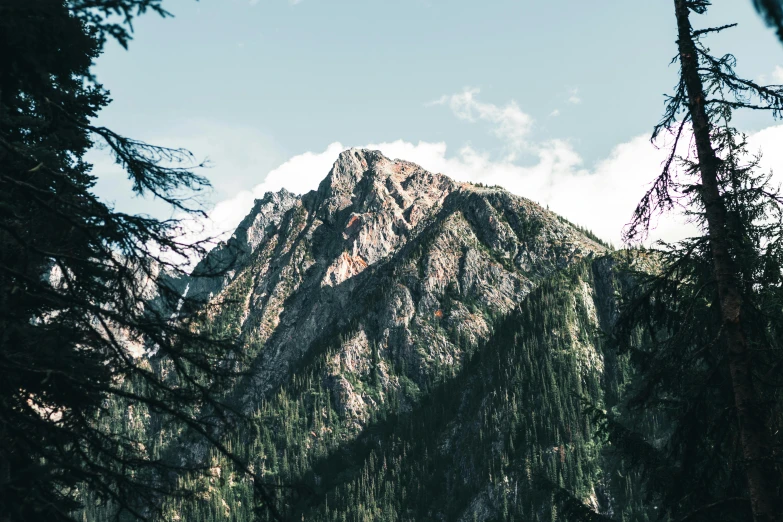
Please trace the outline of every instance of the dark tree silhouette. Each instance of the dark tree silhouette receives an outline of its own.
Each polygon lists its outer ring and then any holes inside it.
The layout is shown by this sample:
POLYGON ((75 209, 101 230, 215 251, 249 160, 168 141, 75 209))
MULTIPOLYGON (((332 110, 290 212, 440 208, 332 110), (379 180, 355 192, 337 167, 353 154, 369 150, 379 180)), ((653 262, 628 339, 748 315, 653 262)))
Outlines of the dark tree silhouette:
MULTIPOLYGON (((91 73, 91 67, 109 37, 128 47, 134 18, 149 11, 168 17, 159 0, 3 0, 0 4, 0 521, 70 520, 87 493, 96 502, 107 502, 118 512, 140 517, 153 515, 162 498, 176 492, 176 475, 198 471, 203 464, 152 456, 144 441, 117 432, 117 426, 103 421, 112 408, 138 406, 165 420, 166 430, 186 429, 230 458, 243 472, 249 469, 220 443, 220 430, 242 420, 216 399, 235 376, 239 353, 230 337, 202 333, 195 309, 176 282, 186 258, 203 253, 203 245, 181 243, 182 222, 116 212, 91 192, 96 179, 84 154, 99 141, 106 145, 132 181, 135 194, 157 196, 185 214, 201 213, 189 205, 192 194, 208 183, 191 169, 197 165, 188 151, 154 146, 125 137, 93 123, 98 111, 109 103, 108 93, 91 73)), ((279 517, 266 487, 256 480, 256 494, 274 519, 279 517)))
POLYGON ((732 26, 694 30, 690 24, 690 13, 705 13, 710 3, 703 0, 675 0, 680 80, 653 137, 665 132, 674 136, 674 145, 661 173, 636 210, 625 237, 630 240, 645 234, 655 213, 681 205, 705 233, 662 253, 662 273, 648 281, 641 297, 628 312, 624 343, 633 344, 633 327, 643 324, 649 335, 649 345, 654 347, 641 366, 641 390, 632 402, 651 408, 665 406, 676 413, 669 419, 676 427, 668 440, 670 477, 680 476, 683 482, 669 481, 681 491, 668 490, 668 508, 680 517, 685 506, 694 510, 690 517, 713 515, 746 498, 755 522, 777 521, 781 511, 781 476, 778 442, 773 435, 779 424, 780 392, 768 379, 780 366, 780 317, 781 199, 766 177, 752 173, 757 161, 748 158, 743 138, 729 125, 733 109, 767 110, 779 118, 783 109, 783 89, 779 86, 763 86, 736 76, 734 69, 734 56, 714 57, 700 41, 704 36, 732 26), (677 158, 677 145, 689 123, 694 133, 686 158, 677 158), (727 460, 706 465, 692 455, 711 451, 727 460), (696 469, 712 488, 697 487, 696 469), (737 490, 736 473, 744 477, 737 490))
MULTIPOLYGON (((760 397, 753 382, 753 362, 743 320, 743 298, 737 262, 731 254, 731 242, 727 208, 720 191, 720 160, 713 145, 711 131, 713 127, 708 113, 710 105, 718 108, 714 115, 719 117, 721 106, 726 101, 719 99, 708 99, 703 80, 699 73, 700 57, 689 20, 689 10, 695 7, 682 0, 678 0, 676 4, 681 72, 694 133, 701 184, 697 189, 703 204, 717 288, 734 395, 751 502, 755 520, 772 522, 778 516, 775 474, 768 471, 764 461, 772 454, 769 410, 760 397)), ((783 102, 783 93, 759 91, 772 102, 771 108, 779 111, 783 102)), ((737 81, 738 77, 720 71, 718 62, 712 58, 707 64, 718 68, 719 76, 715 79, 737 81)), ((733 102, 741 106, 744 102, 740 101, 733 102)))
POLYGON ((762 16, 768 26, 774 28, 779 39, 783 44, 783 0, 753 0, 753 4, 758 13, 762 16))
MULTIPOLYGON (((697 30, 691 26, 691 13, 704 14, 711 3, 705 0, 674 0, 678 37, 676 58, 680 73, 674 94, 668 98, 663 119, 654 129, 653 140, 664 134, 672 138, 671 150, 661 172, 643 198, 624 234, 628 243, 646 237, 654 216, 677 208, 697 225, 697 235, 675 244, 660 243, 655 251, 631 251, 623 268, 630 275, 613 339, 634 370, 618 402, 604 411, 591 404, 584 405, 599 428, 597 436, 608 438, 608 459, 624 476, 624 500, 636 502, 637 516, 661 520, 770 522, 781 519, 783 491, 783 420, 780 370, 783 366, 783 264, 783 201, 769 174, 758 173, 759 157, 750 153, 744 136, 731 126, 732 113, 739 109, 766 110, 776 117, 783 115, 783 86, 761 86, 734 73, 735 59, 730 55, 714 57, 702 41, 706 35, 730 29, 732 25, 697 30)), ((558 490, 562 503, 575 499, 558 490)))

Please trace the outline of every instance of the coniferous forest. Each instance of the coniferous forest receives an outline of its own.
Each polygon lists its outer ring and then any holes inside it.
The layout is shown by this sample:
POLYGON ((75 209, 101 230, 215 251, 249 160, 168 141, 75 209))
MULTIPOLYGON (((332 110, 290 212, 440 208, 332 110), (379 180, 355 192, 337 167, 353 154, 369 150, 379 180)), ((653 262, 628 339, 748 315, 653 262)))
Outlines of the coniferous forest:
MULTIPOLYGON (((622 246, 613 246, 592 230, 503 187, 468 181, 372 150, 354 147, 340 153, 315 189, 300 195, 284 189, 259 196, 229 236, 192 240, 191 223, 209 217, 196 198, 211 187, 198 152, 140 141, 101 124, 100 112, 113 102, 95 64, 112 44, 134 55, 134 24, 151 17, 171 18, 169 0, 0 0, 0 522, 137 520, 196 522, 304 521, 607 522, 783 521, 783 197, 775 178, 738 124, 748 113, 774 121, 783 116, 783 86, 740 75, 737 57, 712 51, 710 41, 731 42, 733 21, 714 27, 702 23, 718 0, 669 0, 673 84, 650 138, 666 154, 622 231, 622 246), (101 173, 88 154, 97 147, 107 152, 125 175, 131 193, 164 203, 172 218, 123 211, 97 194, 101 173), (692 230, 683 240, 651 241, 657 223, 685 215, 692 230)), ((783 2, 752 0, 754 12, 783 44, 783 2)))

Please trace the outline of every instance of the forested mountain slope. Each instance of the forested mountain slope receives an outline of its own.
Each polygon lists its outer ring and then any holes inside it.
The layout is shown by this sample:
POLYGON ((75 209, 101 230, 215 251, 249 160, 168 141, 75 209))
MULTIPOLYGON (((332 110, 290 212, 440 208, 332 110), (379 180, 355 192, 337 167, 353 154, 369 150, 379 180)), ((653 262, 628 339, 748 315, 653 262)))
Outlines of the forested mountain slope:
MULTIPOLYGON (((279 489, 279 507, 296 520, 555 520, 552 492, 539 486, 538 475, 605 512, 630 507, 631 483, 613 484, 608 471, 610 465, 580 404, 583 398, 600 407, 613 403, 623 385, 624 367, 602 341, 616 311, 615 293, 620 287, 614 255, 590 233, 505 190, 461 183, 373 151, 351 149, 341 154, 319 189, 299 197, 283 191, 259 199, 230 240, 212 251, 183 286, 218 307, 210 309, 207 327, 239 335, 250 358, 248 376, 238 381, 230 400, 254 418, 253 426, 230 433, 226 442, 268 482, 297 487, 279 489), (203 277, 217 268, 220 277, 203 277)), ((253 520, 252 486, 221 459, 196 447, 189 455, 212 467, 197 498, 170 504, 166 509, 168 519, 204 522, 215 520, 253 520)), ((149 421, 144 438, 163 441, 159 427, 149 421)))

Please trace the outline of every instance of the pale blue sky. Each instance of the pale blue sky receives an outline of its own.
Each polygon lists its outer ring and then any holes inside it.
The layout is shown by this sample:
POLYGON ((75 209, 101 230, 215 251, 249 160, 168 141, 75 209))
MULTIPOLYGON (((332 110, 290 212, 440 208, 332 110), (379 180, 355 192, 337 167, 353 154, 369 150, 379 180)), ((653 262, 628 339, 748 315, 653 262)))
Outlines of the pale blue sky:
MULTIPOLYGON (((308 151, 321 152, 333 141, 349 146, 396 141, 446 143, 448 157, 467 145, 490 158, 506 157, 509 142, 499 138, 498 121, 479 112, 461 119, 448 97, 474 88, 474 98, 491 107, 506 108, 512 103, 529 118, 524 139, 538 143, 562 139, 587 170, 611 155, 615 147, 649 131, 661 115, 664 94, 671 91, 677 70, 668 64, 675 51, 675 31, 671 0, 481 0, 303 0, 295 4, 285 0, 170 0, 164 3, 176 18, 163 20, 151 15, 138 20, 129 52, 111 44, 98 62, 96 73, 115 99, 98 121, 128 135, 190 146, 197 156, 210 156, 216 166, 208 173, 215 182, 214 202, 262 182, 268 172, 290 158, 308 151), (227 168, 234 160, 244 162, 243 167, 227 168), (222 153, 209 150, 220 141, 222 153)), ((739 22, 740 27, 710 41, 716 51, 732 51, 739 59, 739 69, 746 77, 774 76, 775 67, 783 64, 783 49, 753 11, 750 0, 716 0, 709 16, 694 19, 699 26, 739 22)), ((102 179, 100 193, 123 204, 122 185, 114 177, 102 179)), ((521 166, 540 162, 538 148, 522 147, 512 161, 521 166)), ((737 122, 750 132, 773 124, 768 118, 744 117, 737 122)))

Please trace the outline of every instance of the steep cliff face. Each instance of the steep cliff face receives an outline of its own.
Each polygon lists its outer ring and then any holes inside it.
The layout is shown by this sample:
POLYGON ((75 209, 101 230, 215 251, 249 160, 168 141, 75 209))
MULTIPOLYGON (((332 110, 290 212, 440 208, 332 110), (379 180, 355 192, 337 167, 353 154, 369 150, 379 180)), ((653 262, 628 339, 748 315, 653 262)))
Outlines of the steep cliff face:
MULTIPOLYGON (((259 199, 230 239, 212 251, 181 286, 207 303, 203 327, 238 336, 248 356, 246 376, 237 382, 228 399, 253 417, 253 423, 226 435, 226 444, 247 461, 264 482, 279 485, 277 506, 293 520, 354 521, 439 521, 548 520, 558 518, 551 491, 540 491, 533 479, 540 474, 603 512, 611 511, 617 493, 605 478, 611 474, 587 417, 581 411, 580 396, 602 406, 622 388, 623 363, 603 348, 601 331, 610 328, 616 313, 615 292, 619 285, 612 254, 592 235, 530 201, 498 188, 457 182, 404 161, 391 160, 375 151, 353 149, 343 152, 317 190, 298 197, 284 190, 259 199)), ((169 454, 208 465, 212 472, 186 485, 200 490, 198 497, 165 505, 166 519, 200 522, 264 520, 264 511, 254 512, 253 485, 207 446, 192 444, 187 434, 169 434, 169 454)), ((163 435, 150 426, 148 437, 163 440, 163 435)))
POLYGON ((610 482, 616 477, 581 403, 584 398, 599 407, 609 407, 604 389, 622 386, 623 364, 611 350, 604 350, 602 332, 611 326, 611 318, 598 310, 615 310, 616 263, 610 256, 578 263, 542 281, 515 309, 498 321, 494 332, 458 373, 437 383, 412 409, 379 419, 358 438, 308 466, 316 476, 315 501, 299 503, 294 513, 308 520, 502 521, 559 519, 551 490, 542 486, 541 477, 567 491, 599 512, 608 513, 620 506, 628 515, 627 505, 618 505, 618 491, 628 492, 632 487, 621 477, 619 486, 610 482), (348 466, 342 462, 349 454, 348 466))
POLYGON ((339 344, 324 368, 323 380, 334 395, 339 410, 360 430, 380 402, 402 387, 401 378, 419 387, 428 385, 437 375, 456 370, 470 351, 492 333, 494 319, 509 313, 546 275, 604 251, 604 247, 535 204, 501 189, 454 182, 442 174, 433 174, 412 163, 385 158, 379 152, 353 149, 343 152, 317 190, 297 198, 284 190, 258 200, 228 243, 217 248, 197 267, 196 274, 216 268, 228 270, 219 278, 196 278, 189 292, 209 296, 213 303, 223 303, 219 314, 229 318, 225 326, 239 332, 255 358, 251 377, 241 385, 241 402, 248 410, 287 381, 298 366, 319 356, 325 345, 339 344), (373 379, 381 382, 378 393, 362 392, 355 384, 373 379))

